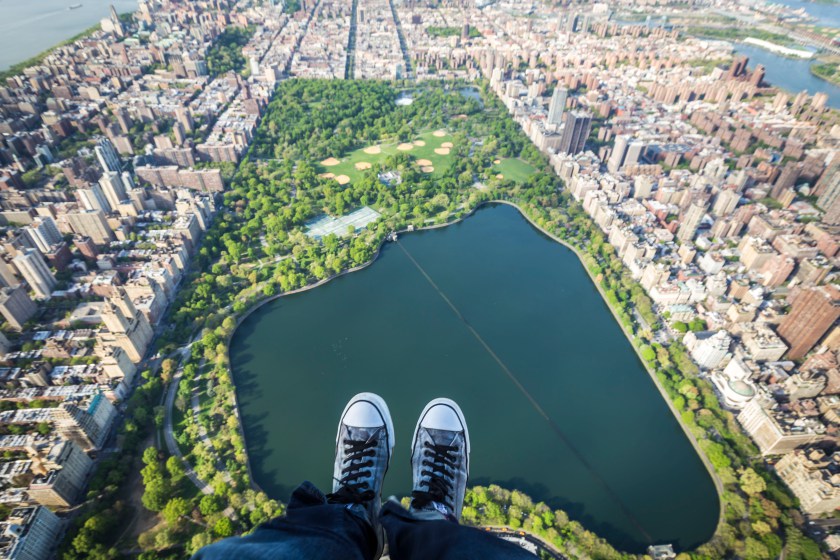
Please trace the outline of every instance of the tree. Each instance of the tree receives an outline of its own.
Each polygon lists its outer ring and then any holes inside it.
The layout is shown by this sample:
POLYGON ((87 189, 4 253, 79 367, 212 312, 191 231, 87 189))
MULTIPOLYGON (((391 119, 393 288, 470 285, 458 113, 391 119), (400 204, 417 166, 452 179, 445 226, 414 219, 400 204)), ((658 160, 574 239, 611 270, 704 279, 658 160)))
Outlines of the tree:
POLYGON ((223 505, 221 497, 215 494, 207 494, 202 497, 199 503, 199 510, 203 516, 207 516, 222 511, 223 505))
POLYGON ((181 523, 181 518, 189 514, 192 509, 188 501, 180 497, 175 497, 168 501, 161 513, 163 517, 170 526, 176 527, 181 523))
POLYGON ((185 472, 181 460, 174 456, 170 456, 166 462, 166 468, 170 475, 172 484, 176 485, 185 477, 185 472))
POLYGON ((212 535, 208 533, 198 533, 191 538, 189 545, 188 550, 192 555, 200 549, 212 543, 213 541, 212 535))
POLYGON ((232 521, 226 517, 222 517, 215 524, 213 529, 215 534, 219 537, 223 538, 228 537, 233 535, 235 531, 232 521))
POLYGON ((763 478, 759 475, 751 468, 744 468, 741 472, 739 483, 743 491, 750 496, 754 496, 763 492, 766 488, 766 483, 763 478))
POLYGON ((164 384, 168 384, 171 380, 177 366, 176 362, 172 359, 168 358, 162 361, 161 368, 161 378, 164 384))
POLYGON ((150 479, 145 485, 145 490, 142 498, 142 502, 147 509, 158 512, 161 511, 166 504, 171 492, 169 484, 161 476, 150 479))

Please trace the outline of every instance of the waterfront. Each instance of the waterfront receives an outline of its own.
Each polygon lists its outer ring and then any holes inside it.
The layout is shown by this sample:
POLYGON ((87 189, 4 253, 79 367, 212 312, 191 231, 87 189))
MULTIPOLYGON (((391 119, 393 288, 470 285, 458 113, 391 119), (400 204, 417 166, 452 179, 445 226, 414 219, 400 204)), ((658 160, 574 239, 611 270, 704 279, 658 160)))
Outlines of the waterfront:
POLYGON ((443 395, 454 397, 465 409, 473 441, 472 482, 518 488, 565 510, 619 547, 637 549, 650 542, 674 542, 681 548, 699 545, 710 537, 718 520, 718 504, 713 482, 574 254, 534 230, 515 209, 508 207, 484 208, 463 223, 438 230, 402 236, 400 241, 498 356, 551 420, 544 419, 396 244, 386 246, 379 262, 310 292, 272 301, 244 321, 231 344, 231 357, 255 479, 271 496, 286 499, 293 485, 306 477, 325 489, 330 483, 336 418, 348 397, 361 390, 379 391, 390 404, 397 432, 397 447, 384 492, 405 495, 410 491, 408 448, 417 414, 428 399, 443 395))
POLYGON ((802 8, 817 21, 813 22, 817 25, 831 27, 840 27, 840 5, 833 1, 826 2, 799 0, 774 0, 775 3, 783 4, 791 8, 796 9, 802 8))
POLYGON ((96 24, 101 19, 108 16, 109 7, 112 3, 119 13, 134 11, 137 7, 137 2, 133 0, 39 0, 35 2, 21 2, 13 0, 0 0, 0 70, 4 70, 11 66, 34 56, 96 24), (70 6, 79 3, 83 5, 70 11, 70 6))
POLYGON ((766 68, 766 81, 793 94, 806 90, 812 95, 818 92, 824 92, 828 94, 828 105, 840 110, 840 87, 815 76, 810 72, 810 67, 813 62, 808 60, 789 58, 772 53, 759 47, 743 43, 735 43, 734 47, 737 54, 749 57, 750 61, 750 68, 754 68, 756 64, 763 64, 766 68))

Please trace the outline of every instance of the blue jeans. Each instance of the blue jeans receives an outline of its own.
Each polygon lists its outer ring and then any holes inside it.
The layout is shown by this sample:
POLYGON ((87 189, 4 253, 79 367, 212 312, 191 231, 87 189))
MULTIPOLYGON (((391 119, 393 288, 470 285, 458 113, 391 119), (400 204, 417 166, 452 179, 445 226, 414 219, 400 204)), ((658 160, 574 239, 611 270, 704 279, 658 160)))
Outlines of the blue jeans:
MULTIPOLYGON (((283 560, 287 559, 316 560, 371 560, 377 552, 377 537, 363 508, 357 505, 328 504, 325 495, 309 482, 305 482, 292 493, 285 517, 279 517, 258 527, 251 535, 225 539, 199 550, 192 560, 283 560)), ((535 556, 513 544, 479 530, 458 525, 436 512, 413 513, 406 510, 393 499, 385 503, 380 514, 380 521, 386 532, 391 560, 419 560, 423 559, 454 560, 479 558, 483 560, 534 560, 535 556)))

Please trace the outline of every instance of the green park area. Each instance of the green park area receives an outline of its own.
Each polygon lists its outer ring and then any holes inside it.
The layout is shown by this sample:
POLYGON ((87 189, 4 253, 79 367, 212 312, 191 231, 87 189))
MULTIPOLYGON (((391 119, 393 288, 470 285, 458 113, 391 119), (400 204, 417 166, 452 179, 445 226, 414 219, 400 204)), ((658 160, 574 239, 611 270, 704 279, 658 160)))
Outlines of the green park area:
POLYGON ((495 173, 495 176, 500 179, 507 179, 517 183, 521 183, 525 181, 537 171, 535 167, 523 160, 518 158, 502 158, 504 159, 494 161, 494 165, 491 173, 495 173))
POLYGON ((452 134, 443 129, 421 133, 407 143, 394 140, 372 145, 352 151, 340 159, 329 158, 320 162, 319 167, 327 178, 340 178, 344 175, 348 180, 337 180, 341 183, 355 182, 368 170, 377 167, 381 170, 388 157, 405 153, 421 171, 434 177, 443 177, 455 159, 455 147, 452 134))

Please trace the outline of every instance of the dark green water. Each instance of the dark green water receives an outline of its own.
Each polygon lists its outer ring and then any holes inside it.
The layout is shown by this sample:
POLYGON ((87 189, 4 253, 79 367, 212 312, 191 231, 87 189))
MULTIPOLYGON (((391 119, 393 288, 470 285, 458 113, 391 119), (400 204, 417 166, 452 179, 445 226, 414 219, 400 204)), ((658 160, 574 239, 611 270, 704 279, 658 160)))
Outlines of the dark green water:
POLYGON ((385 494, 407 495, 410 491, 409 447, 417 416, 426 402, 441 395, 456 399, 466 414, 472 441, 471 482, 517 488, 562 509, 621 548, 636 551, 652 542, 672 542, 682 549, 703 543, 713 534, 720 508, 712 480, 574 254, 536 231, 513 207, 486 207, 460 224, 437 230, 403 235, 399 242, 425 270, 550 418, 546 420, 395 243, 386 246, 380 259, 370 267, 304 293, 275 300, 255 312, 240 326, 232 342, 231 357, 255 480, 272 496, 285 500, 296 483, 306 478, 329 491, 337 419, 348 398, 360 391, 376 391, 388 401, 396 429, 395 454, 386 481, 385 494))

